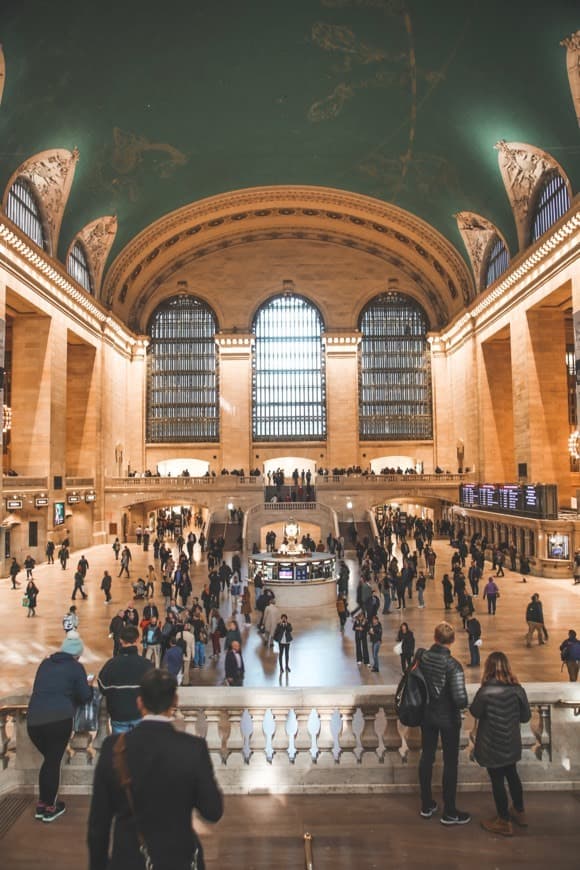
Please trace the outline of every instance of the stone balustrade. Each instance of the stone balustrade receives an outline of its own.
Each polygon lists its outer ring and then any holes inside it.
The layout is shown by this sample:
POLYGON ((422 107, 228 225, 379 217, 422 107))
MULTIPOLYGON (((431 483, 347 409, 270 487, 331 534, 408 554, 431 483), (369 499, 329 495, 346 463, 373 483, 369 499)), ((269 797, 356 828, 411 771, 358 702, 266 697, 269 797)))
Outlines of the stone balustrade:
MULTIPOLYGON (((416 791, 417 771, 421 742, 420 729, 401 726, 394 713, 394 687, 366 687, 359 689, 260 689, 262 688, 181 688, 175 726, 206 739, 218 780, 225 793, 295 793, 416 791)), ((580 787, 580 691, 575 684, 534 684, 526 686, 532 709, 532 720, 522 727, 523 755, 519 770, 527 789, 576 788, 580 787)), ((0 708, 0 793, 16 789, 30 789, 35 785, 40 758, 26 734, 26 706, 20 697, 0 708)), ((90 791, 95 760, 108 731, 108 719, 103 708, 97 733, 76 733, 71 739, 63 768, 63 791, 82 793, 90 791)), ((458 777, 462 791, 488 787, 487 773, 473 761, 475 722, 467 712, 463 719, 458 777)), ((478 687, 472 685, 468 690, 471 698, 478 687)), ((441 779, 436 769, 434 782, 441 779)))
MULTIPOLYGON (((251 488, 262 489, 267 486, 272 488, 265 476, 240 476, 226 475, 195 477, 109 477, 105 479, 105 487, 112 490, 121 489, 140 489, 145 488, 153 490, 168 488, 172 489, 208 487, 220 489, 251 488)), ((459 484, 470 479, 472 474, 392 474, 384 475, 342 474, 314 475, 311 482, 313 487, 323 486, 349 489, 383 487, 387 484, 395 484, 399 487, 414 488, 419 485, 430 484, 456 489, 459 484)), ((292 485, 288 479, 287 487, 292 485)))

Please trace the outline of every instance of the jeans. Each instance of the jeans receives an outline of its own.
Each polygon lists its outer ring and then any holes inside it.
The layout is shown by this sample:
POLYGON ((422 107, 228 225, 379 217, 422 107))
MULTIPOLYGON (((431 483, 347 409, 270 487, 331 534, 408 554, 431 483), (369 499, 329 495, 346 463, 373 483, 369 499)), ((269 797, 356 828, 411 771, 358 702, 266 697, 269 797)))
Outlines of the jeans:
POLYGON ((111 728, 113 734, 119 734, 131 732, 141 721, 140 717, 139 719, 125 721, 111 720, 111 728))
POLYGON ((205 663, 205 644, 200 641, 195 641, 194 663, 196 667, 202 667, 205 663))
POLYGON ((507 821, 509 820, 508 802, 504 782, 506 778, 515 811, 524 812, 523 796, 523 791, 521 781, 517 772, 516 763, 504 767, 487 769, 491 782, 493 795, 499 817, 507 821))
POLYGON ((283 664, 283 658, 285 655, 286 670, 289 670, 289 654, 290 644, 279 644, 279 666, 281 671, 285 670, 284 669, 283 664))
POLYGON ((429 810, 433 802, 431 783, 432 777, 432 770, 437 747, 438 738, 440 733, 443 753, 443 776, 442 780, 443 792, 444 814, 453 816, 456 812, 455 796, 456 798, 460 727, 459 723, 441 727, 425 723, 421 726, 422 736, 422 750, 419 765, 419 779, 421 792, 422 810, 429 810))
POLYGON ((424 589, 420 586, 417 590, 418 598, 418 603, 420 607, 424 606, 424 589))
POLYGON ((372 643, 373 666, 378 672, 379 668, 379 654, 381 643, 380 641, 376 641, 372 643))
POLYGON ((369 664, 369 653, 368 648, 367 635, 361 632, 355 632, 356 658, 357 662, 362 662, 365 664, 369 664))
POLYGON ((496 611, 496 594, 487 595, 488 613, 489 614, 495 615, 496 611))
POLYGON ((478 666, 480 663, 480 655, 479 646, 476 646, 471 637, 469 639, 470 665, 473 666, 478 666))
POLYGON ((387 615, 390 611, 391 601, 390 594, 389 590, 384 593, 384 605, 382 613, 387 615))
POLYGON ((32 742, 43 756, 43 761, 39 773, 39 803, 51 807, 55 805, 60 781, 60 768, 63 756, 72 732, 72 718, 60 721, 37 725, 28 724, 27 730, 32 742))

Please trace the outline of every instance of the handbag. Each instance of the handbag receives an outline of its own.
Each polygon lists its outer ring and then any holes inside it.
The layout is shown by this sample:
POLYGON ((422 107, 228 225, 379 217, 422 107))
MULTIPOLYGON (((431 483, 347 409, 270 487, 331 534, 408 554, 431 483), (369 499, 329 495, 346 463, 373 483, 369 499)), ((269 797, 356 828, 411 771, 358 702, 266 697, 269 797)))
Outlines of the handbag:
MULTIPOLYGON (((140 852, 145 862, 145 870, 155 870, 147 845, 145 838, 137 819, 131 786, 132 782, 130 771, 128 766, 126 750, 126 733, 121 733, 115 743, 113 750, 113 769, 117 777, 118 783, 124 792, 130 812, 133 818, 140 852)), ((199 849, 196 845, 189 870, 198 870, 198 863, 199 849)))
POLYGON ((29 600, 27 595, 24 595, 21 603, 22 607, 28 608, 29 606, 29 600))
POLYGON ((474 642, 474 646, 480 647, 482 646, 482 642, 481 638, 479 638, 475 641, 474 642))
POLYGON ((395 644, 393 648, 393 652, 397 655, 401 655, 403 651, 403 646, 402 641, 400 641, 395 644))
POLYGON ((77 732, 98 731, 99 712, 102 698, 101 692, 94 687, 92 697, 90 700, 76 708, 73 721, 73 731, 77 732))

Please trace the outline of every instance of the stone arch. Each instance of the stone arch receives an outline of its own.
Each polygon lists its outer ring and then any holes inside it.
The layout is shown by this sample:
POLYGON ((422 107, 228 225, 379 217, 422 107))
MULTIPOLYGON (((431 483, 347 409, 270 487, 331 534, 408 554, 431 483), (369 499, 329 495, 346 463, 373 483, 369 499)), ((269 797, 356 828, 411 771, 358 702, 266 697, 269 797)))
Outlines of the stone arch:
POLYGON ((509 247, 504 236, 494 223, 478 214, 468 211, 462 211, 455 215, 458 227, 470 259, 476 286, 479 291, 485 289, 485 278, 490 249, 496 239, 501 240, 509 254, 509 247))
POLYGON ((106 261, 117 232, 117 218, 113 216, 104 216, 94 220, 81 229, 73 238, 67 250, 65 260, 65 265, 75 242, 79 241, 82 245, 86 255, 91 275, 93 291, 95 298, 100 298, 101 284, 106 261))
POLYGON ((150 226, 125 247, 112 264, 105 279, 103 299, 124 321, 135 326, 141 323, 146 309, 154 306, 154 296, 186 262, 257 240, 283 239, 310 239, 363 251, 402 268, 426 296, 430 295, 427 306, 437 311, 433 318, 440 326, 447 321, 475 296, 473 281, 464 261, 455 248, 438 232, 426 222, 404 210, 372 198, 327 188, 299 186, 273 186, 242 190, 205 199, 172 212, 150 226))
POLYGON ((48 251, 53 257, 57 257, 59 235, 65 208, 70 192, 79 155, 78 150, 69 151, 65 149, 51 149, 39 153, 27 159, 17 168, 8 181, 3 198, 3 208, 6 212, 8 193, 17 178, 26 178, 36 197, 45 229, 48 251))

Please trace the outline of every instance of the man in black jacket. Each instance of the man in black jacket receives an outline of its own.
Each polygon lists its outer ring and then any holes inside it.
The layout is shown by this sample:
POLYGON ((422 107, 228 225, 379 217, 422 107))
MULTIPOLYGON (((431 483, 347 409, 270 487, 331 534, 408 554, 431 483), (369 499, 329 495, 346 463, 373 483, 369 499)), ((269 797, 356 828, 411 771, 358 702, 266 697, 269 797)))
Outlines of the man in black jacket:
POLYGON ((543 645, 545 641, 544 619, 543 612, 543 606, 538 593, 535 593, 531 598, 526 610, 526 621, 528 626, 528 630, 526 638, 526 643, 527 647, 531 647, 534 632, 537 632, 539 645, 543 645))
POLYGON ((230 650, 226 653, 225 670, 226 682, 232 686, 242 686, 245 672, 245 668, 241 651, 240 645, 238 641, 233 641, 230 650))
POLYGON ((223 812, 223 799, 215 780, 206 742, 201 738, 178 731, 173 727, 171 715, 177 703, 177 683, 173 676, 163 670, 153 670, 143 677, 137 702, 143 718, 141 724, 127 735, 110 737, 104 741, 95 773, 88 829, 88 841, 91 870, 143 870, 145 863, 136 832, 141 833, 154 870, 188 870, 194 865, 200 870, 205 868, 201 844, 192 827, 192 813, 195 808, 206 821, 218 822, 223 812), (128 769, 133 809, 129 805, 115 766, 115 749, 117 761, 128 769), (111 828, 114 819, 112 855, 108 857, 111 828), (125 740, 124 750, 119 754, 119 739, 125 740))
POLYGON ((113 734, 123 733, 132 730, 142 719, 136 702, 142 677, 155 667, 152 662, 139 655, 137 646, 139 632, 136 627, 129 625, 122 629, 120 636, 120 654, 108 660, 102 668, 98 678, 99 688, 106 699, 113 734))
POLYGON ((471 819, 470 815, 457 809, 455 801, 456 796, 461 717, 460 711, 467 706, 468 702, 462 665, 450 655, 450 647, 455 639, 455 631, 449 623, 441 622, 435 629, 433 646, 421 654, 420 661, 421 671, 425 677, 429 691, 429 700, 426 706, 422 726, 422 750, 419 766, 419 776, 422 806, 420 814, 424 818, 429 818, 439 809, 432 796, 431 784, 433 767, 439 735, 441 739, 443 754, 443 814, 440 821, 445 825, 467 824, 471 819))

